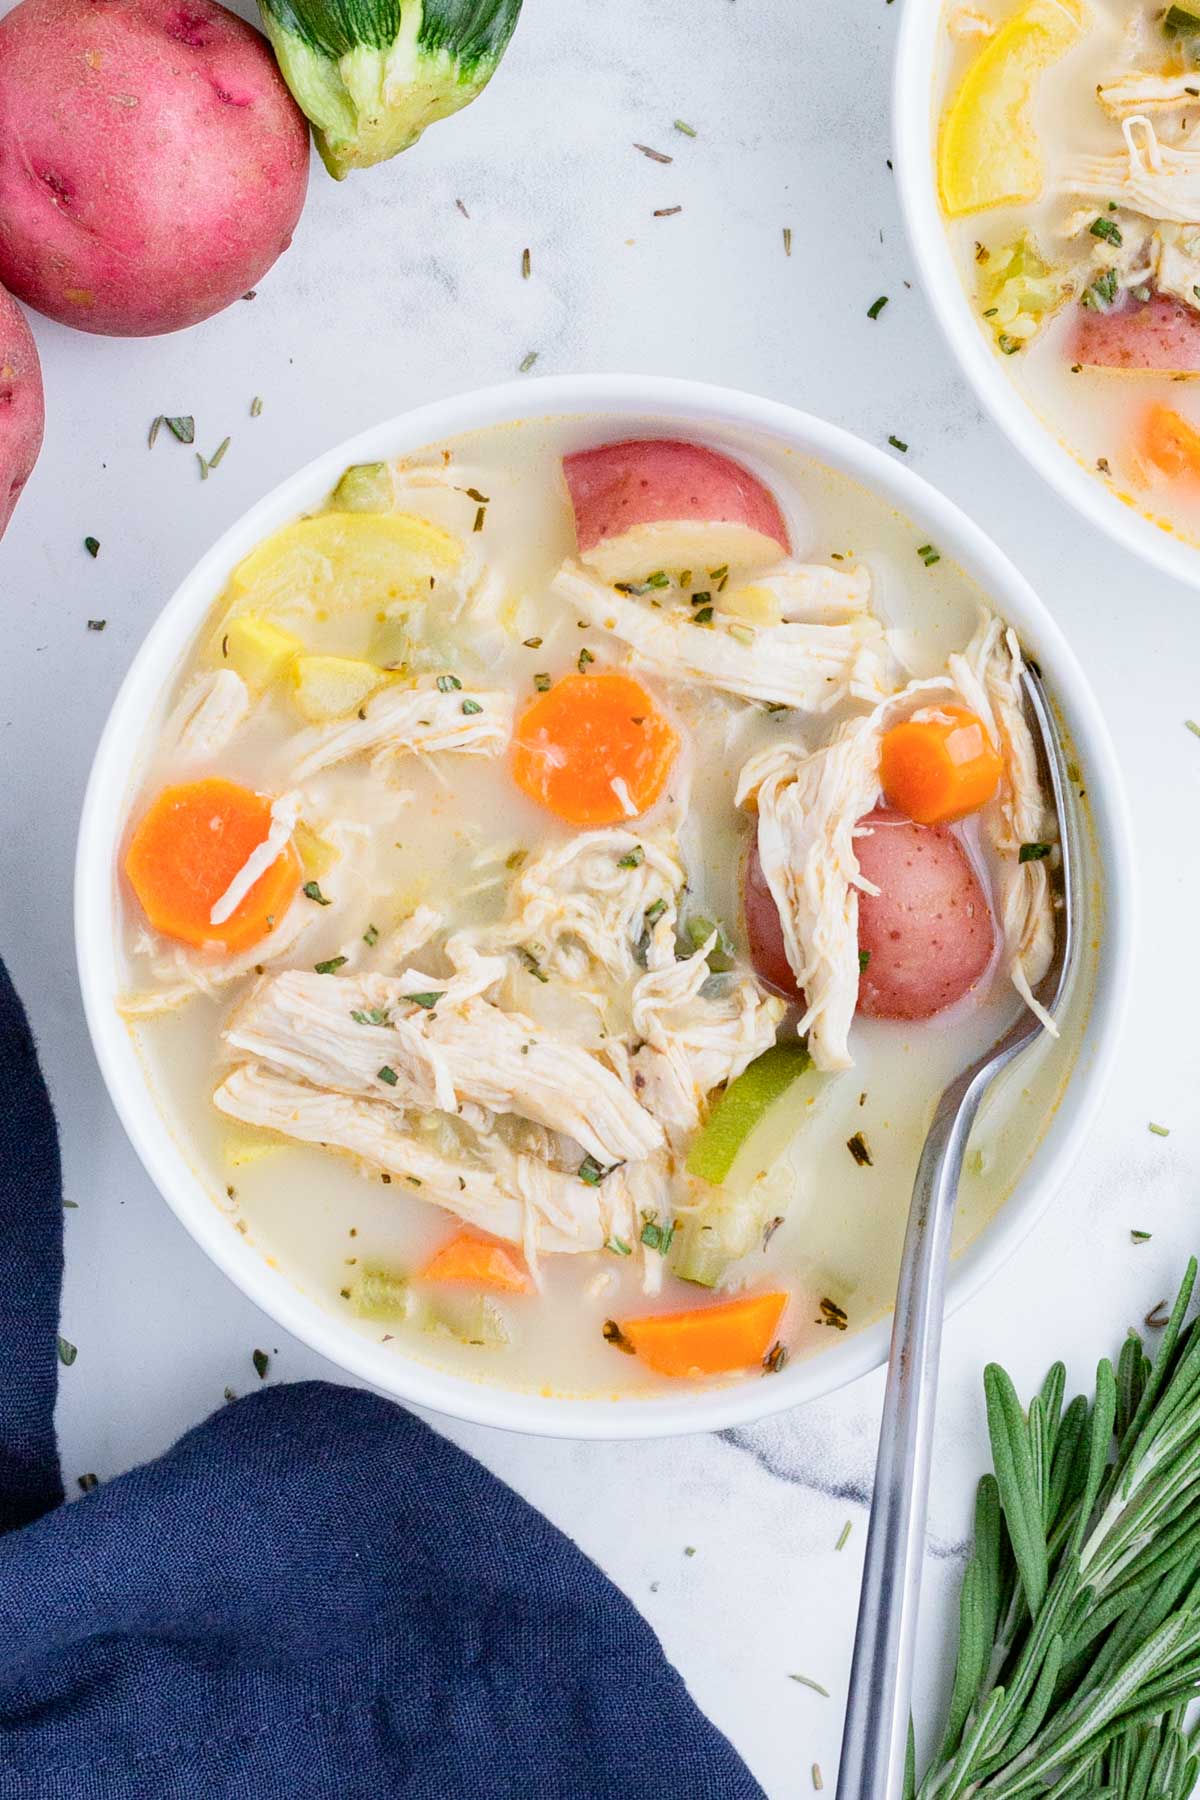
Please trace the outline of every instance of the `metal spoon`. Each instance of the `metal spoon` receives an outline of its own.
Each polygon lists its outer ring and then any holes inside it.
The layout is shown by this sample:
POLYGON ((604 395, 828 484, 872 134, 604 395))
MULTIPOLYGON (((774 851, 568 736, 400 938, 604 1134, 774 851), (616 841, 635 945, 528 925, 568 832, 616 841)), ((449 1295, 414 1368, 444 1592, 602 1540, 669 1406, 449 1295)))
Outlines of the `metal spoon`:
MULTIPOLYGON (((993 1079, 1040 1036, 1044 1028, 1032 1012, 1027 1010, 985 1055, 957 1076, 941 1096, 924 1147, 915 1180, 901 1263, 837 1788, 837 1800, 902 1800, 908 1733, 947 1269, 958 1188, 967 1142, 982 1100, 993 1079)), ((1021 677, 1045 785, 1052 796, 1061 845, 1060 900, 1053 960, 1034 993, 1053 1017, 1069 987, 1080 938, 1078 820, 1068 797, 1068 780, 1061 740, 1040 677, 1026 666, 1021 677)))

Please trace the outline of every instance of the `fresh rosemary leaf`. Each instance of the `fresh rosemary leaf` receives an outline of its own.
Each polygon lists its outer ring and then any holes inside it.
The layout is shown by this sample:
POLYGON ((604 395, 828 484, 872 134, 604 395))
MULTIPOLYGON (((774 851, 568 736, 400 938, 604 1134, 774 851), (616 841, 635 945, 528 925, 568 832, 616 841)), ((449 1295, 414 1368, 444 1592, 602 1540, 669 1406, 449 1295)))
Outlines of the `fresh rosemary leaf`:
POLYGON ((1000 1498, 1026 1601, 1035 1619, 1045 1594, 1048 1579, 1046 1542, 1042 1523, 1040 1493, 1035 1486, 1035 1473, 1028 1426, 1010 1378, 1000 1366, 992 1363, 985 1371, 984 1382, 990 1436, 1000 1498))

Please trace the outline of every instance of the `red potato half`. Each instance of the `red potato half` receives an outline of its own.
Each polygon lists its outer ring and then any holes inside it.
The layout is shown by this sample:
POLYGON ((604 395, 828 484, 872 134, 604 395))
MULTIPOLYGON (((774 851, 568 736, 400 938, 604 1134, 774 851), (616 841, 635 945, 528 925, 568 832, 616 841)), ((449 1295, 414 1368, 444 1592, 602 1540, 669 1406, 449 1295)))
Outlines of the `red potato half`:
POLYGON ((1102 312, 1079 307, 1068 351, 1070 362, 1120 371, 1191 374, 1200 372, 1200 314, 1176 299, 1156 294, 1146 303, 1130 300, 1112 311, 1102 312))
POLYGON ((960 1001, 980 983, 994 959, 995 929, 988 899, 959 837, 949 827, 920 825, 887 808, 878 808, 859 822, 865 834, 855 839, 855 849, 862 874, 880 889, 878 896, 859 893, 859 949, 868 959, 860 978, 858 1011, 869 1016, 907 1020, 927 1019, 960 1001))
POLYGON ((191 326, 224 308, 258 282, 287 246, 304 202, 309 162, 308 124, 287 90, 265 38, 212 0, 22 0, 0 23, 0 278, 21 300, 60 322, 94 333, 123 336, 155 335, 191 326))
POLYGON ((761 481, 733 459, 700 445, 675 440, 637 439, 608 444, 564 457, 563 469, 575 517, 576 534, 581 560, 607 582, 636 581, 655 571, 693 570, 693 586, 702 588, 709 571, 723 566, 741 571, 765 567, 790 551, 789 533, 777 501, 761 481))
POLYGON ((43 387, 39 360, 33 336, 22 312, 9 294, 0 287, 0 534, 2 538, 18 499, 37 461, 43 439, 44 417, 43 387))
MULTIPOLYGON (((859 892, 859 948, 868 958, 860 977, 858 1011, 868 1016, 909 1020, 927 1019, 955 1004, 980 983, 992 962, 996 932, 987 898, 959 837, 949 827, 920 825, 882 806, 860 821, 865 833, 854 844, 862 873, 882 891, 876 896, 859 892)), ((752 964, 764 982, 789 999, 803 1004, 788 962, 778 913, 755 848, 751 848, 743 876, 743 911, 752 964)))

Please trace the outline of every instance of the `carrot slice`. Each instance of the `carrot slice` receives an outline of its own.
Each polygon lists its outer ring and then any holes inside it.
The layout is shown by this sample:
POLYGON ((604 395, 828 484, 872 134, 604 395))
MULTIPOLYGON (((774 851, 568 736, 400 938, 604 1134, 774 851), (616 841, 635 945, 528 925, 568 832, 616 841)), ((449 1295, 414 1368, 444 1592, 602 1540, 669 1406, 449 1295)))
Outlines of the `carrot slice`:
POLYGON ((482 1289, 510 1292, 531 1292, 532 1283, 523 1259, 503 1244, 465 1232, 451 1239, 436 1252, 420 1273, 423 1280, 466 1284, 482 1289))
POLYGON ((1157 401, 1148 410, 1142 422, 1141 449, 1147 460, 1170 479, 1192 481, 1200 480, 1200 433, 1177 412, 1157 401))
POLYGON ((619 1329, 642 1360, 660 1374, 680 1378, 733 1371, 760 1363, 770 1348, 789 1296, 784 1292, 765 1292, 693 1310, 648 1315, 622 1321, 619 1329))
POLYGON ((887 801, 918 824, 934 825, 955 822, 984 806, 994 795, 1003 771, 1003 762, 982 721, 975 713, 956 705, 924 709, 891 729, 884 736, 881 755, 881 781, 887 801))
POLYGON ((269 931, 295 894, 300 880, 300 861, 291 843, 256 881, 227 920, 214 926, 210 913, 254 851, 267 838, 271 824, 271 800, 225 779, 210 778, 163 789, 151 804, 134 831, 125 858, 125 873, 152 927, 163 934, 195 946, 219 946, 230 952, 246 949, 269 931))
POLYGON ((515 781, 528 796, 572 824, 598 825, 615 823, 646 811, 661 795, 679 748, 677 734, 643 687, 629 676, 615 671, 590 675, 568 675, 534 701, 520 719, 515 739, 512 765, 515 781))

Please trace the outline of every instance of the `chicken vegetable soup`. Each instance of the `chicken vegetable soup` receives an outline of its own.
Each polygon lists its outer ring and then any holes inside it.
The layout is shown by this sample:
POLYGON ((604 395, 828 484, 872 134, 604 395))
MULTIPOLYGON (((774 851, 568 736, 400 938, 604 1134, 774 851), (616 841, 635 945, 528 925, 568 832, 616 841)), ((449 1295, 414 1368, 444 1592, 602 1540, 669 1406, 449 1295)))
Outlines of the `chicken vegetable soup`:
MULTIPOLYGON (((610 1393, 766 1374, 869 1322, 889 1304, 911 1180, 937 1093, 1032 997, 1054 947, 1056 843, 1017 686, 1022 649, 961 573, 902 518, 839 474, 782 449, 750 463, 714 444, 650 438, 605 443, 584 421, 554 420, 486 431, 397 462, 349 469, 323 508, 273 534, 233 571, 150 735, 121 851, 127 987, 120 1003, 175 1136, 236 1229, 354 1329, 463 1374, 558 1393, 610 1393)), ((959 1243, 975 1235, 1012 1187, 1055 1107, 1087 1008, 1083 980, 1065 1020, 995 1091, 977 1130, 963 1187, 959 1243)))
POLYGON ((1028 403, 1097 479, 1164 528, 1200 542, 1200 400, 1187 385, 1200 371, 1200 11, 1115 0, 954 0, 945 13, 938 175, 941 204, 968 296, 986 334, 1028 403))

